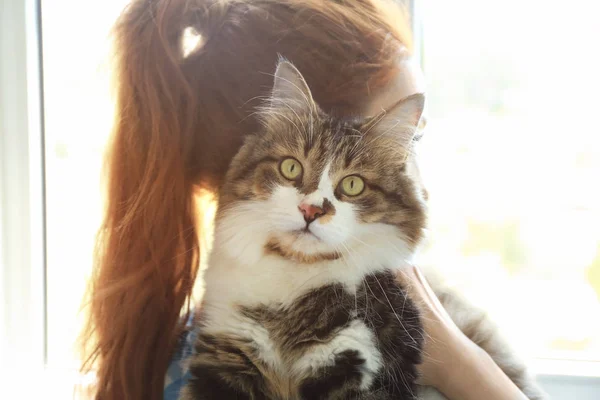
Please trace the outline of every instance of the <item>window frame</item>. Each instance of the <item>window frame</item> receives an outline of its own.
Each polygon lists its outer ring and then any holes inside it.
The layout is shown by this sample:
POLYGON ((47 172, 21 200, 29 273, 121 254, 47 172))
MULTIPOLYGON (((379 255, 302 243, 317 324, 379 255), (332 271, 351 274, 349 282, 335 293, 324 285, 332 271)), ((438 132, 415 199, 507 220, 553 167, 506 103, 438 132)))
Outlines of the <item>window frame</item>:
POLYGON ((0 255, 3 267, 0 284, 3 295, 3 333, 11 340, 9 348, 3 348, 9 354, 16 353, 36 365, 45 363, 45 256, 44 156, 42 104, 42 78, 39 21, 39 2, 34 0, 19 1, 1 0, 2 10, 0 25, 2 40, 0 44, 0 119, 1 123, 0 152, 2 159, 0 166, 0 199, 2 230, 0 234, 0 255))
POLYGON ((43 373, 46 362, 45 240, 44 149, 43 122, 42 72, 39 0, 0 0, 0 93, 0 296, 2 300, 0 307, 0 369, 7 378, 8 393, 28 393, 33 390, 32 385, 20 384, 33 374, 43 373))

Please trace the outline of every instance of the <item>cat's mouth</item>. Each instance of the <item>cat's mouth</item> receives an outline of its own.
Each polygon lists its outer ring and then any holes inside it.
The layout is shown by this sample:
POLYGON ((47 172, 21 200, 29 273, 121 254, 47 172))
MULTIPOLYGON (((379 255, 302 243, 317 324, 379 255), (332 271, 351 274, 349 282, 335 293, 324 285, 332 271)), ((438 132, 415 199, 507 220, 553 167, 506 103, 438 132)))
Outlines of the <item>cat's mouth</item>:
POLYGON ((311 231, 309 225, 307 225, 302 229, 298 230, 294 232, 297 236, 298 237, 309 236, 321 241, 321 240, 315 233, 311 231))
MULTIPOLYGON (((341 257, 340 253, 336 251, 318 252, 310 254, 294 249, 292 245, 280 239, 273 238, 268 241, 264 248, 267 254, 271 254, 303 264, 313 264, 319 262, 336 260, 341 257)), ((306 235, 311 235, 316 237, 312 232, 308 231, 301 234, 306 235)))

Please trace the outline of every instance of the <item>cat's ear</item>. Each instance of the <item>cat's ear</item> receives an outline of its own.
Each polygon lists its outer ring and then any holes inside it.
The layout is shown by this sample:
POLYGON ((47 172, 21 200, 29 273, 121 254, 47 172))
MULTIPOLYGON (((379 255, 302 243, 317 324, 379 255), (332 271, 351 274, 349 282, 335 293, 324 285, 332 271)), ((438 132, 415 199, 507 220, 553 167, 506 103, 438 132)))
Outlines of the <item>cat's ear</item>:
POLYGON ((303 76, 292 63, 284 59, 280 59, 277 66, 274 76, 274 82, 269 103, 269 107, 272 109, 284 108, 288 109, 291 107, 296 110, 300 110, 304 109, 308 111, 315 110, 316 106, 309 88, 303 76))
POLYGON ((365 135, 388 138, 392 137, 400 141, 402 146, 408 146, 415 135, 420 126, 425 103, 425 98, 423 94, 418 93, 407 97, 401 100, 389 109, 368 120, 363 127, 362 130, 365 135))

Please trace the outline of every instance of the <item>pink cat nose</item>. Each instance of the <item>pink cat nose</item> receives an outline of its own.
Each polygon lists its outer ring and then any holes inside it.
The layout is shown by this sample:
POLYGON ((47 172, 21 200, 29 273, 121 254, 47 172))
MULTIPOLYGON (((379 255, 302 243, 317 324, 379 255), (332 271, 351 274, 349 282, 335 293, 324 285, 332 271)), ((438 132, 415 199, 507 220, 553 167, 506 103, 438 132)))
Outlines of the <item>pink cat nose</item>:
POLYGON ((317 219, 325 214, 325 211, 320 207, 314 205, 306 204, 303 203, 298 207, 300 211, 303 215, 306 222, 310 223, 317 219))

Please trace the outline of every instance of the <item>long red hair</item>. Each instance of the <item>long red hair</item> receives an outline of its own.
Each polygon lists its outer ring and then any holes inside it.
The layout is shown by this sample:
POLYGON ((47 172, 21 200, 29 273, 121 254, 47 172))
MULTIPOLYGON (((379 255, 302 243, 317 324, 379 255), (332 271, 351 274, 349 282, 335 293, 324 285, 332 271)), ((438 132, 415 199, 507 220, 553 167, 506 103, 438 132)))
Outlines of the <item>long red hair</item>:
POLYGON ((107 160, 108 183, 106 216, 97 241, 97 261, 88 293, 88 322, 82 336, 86 354, 84 370, 92 370, 96 373, 95 398, 103 400, 157 400, 162 398, 165 373, 181 327, 181 311, 188 309, 199 262, 200 253, 193 193, 198 188, 216 191, 230 160, 246 134, 258 126, 251 113, 271 86, 273 71, 279 54, 290 60, 303 72, 317 101, 325 110, 341 114, 356 114, 370 97, 386 86, 397 72, 395 64, 400 46, 410 47, 410 29, 404 12, 389 0, 134 0, 119 18, 114 31, 116 44, 117 114, 107 160), (186 57, 182 50, 183 31, 190 27, 202 36, 202 46, 186 57))

